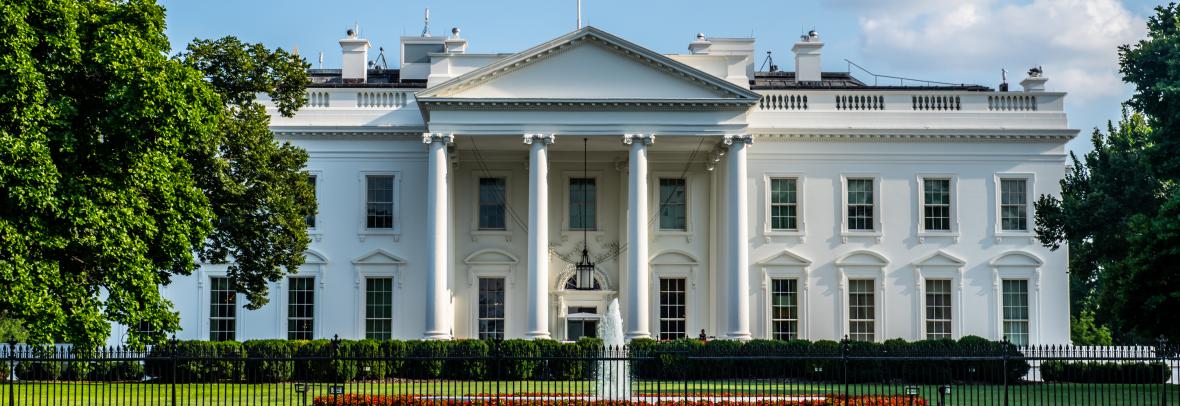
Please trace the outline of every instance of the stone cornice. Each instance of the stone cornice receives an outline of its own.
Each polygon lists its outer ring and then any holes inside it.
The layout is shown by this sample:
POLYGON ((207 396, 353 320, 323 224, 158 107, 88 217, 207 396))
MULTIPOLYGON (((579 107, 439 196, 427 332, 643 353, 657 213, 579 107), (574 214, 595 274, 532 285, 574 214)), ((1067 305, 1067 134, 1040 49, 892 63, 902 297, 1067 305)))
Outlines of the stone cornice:
POLYGON ((535 110, 558 111, 617 111, 621 110, 648 111, 667 111, 748 110, 756 104, 756 100, 730 99, 564 99, 517 99, 507 98, 485 99, 463 98, 419 98, 417 103, 429 109, 440 108, 456 110, 535 110))
POLYGON ((751 134, 761 140, 808 140, 853 141, 879 140, 888 141, 1034 141, 1038 142, 1051 141, 1067 142, 1077 136, 1078 130, 1069 129, 1051 130, 969 130, 891 129, 887 130, 871 129, 828 130, 824 129, 799 129, 795 130, 750 130, 751 134))

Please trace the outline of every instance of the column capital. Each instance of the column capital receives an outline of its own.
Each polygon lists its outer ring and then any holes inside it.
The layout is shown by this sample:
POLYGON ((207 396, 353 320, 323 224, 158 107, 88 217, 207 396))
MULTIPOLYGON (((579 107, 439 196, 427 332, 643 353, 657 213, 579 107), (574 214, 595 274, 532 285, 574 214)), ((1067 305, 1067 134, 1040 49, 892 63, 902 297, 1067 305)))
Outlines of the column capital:
POLYGON ((531 145, 534 143, 541 143, 545 145, 551 144, 555 142, 555 136, 551 134, 533 133, 535 134, 523 134, 523 143, 527 145, 531 145))
POLYGON ((430 144, 434 142, 442 142, 446 144, 453 143, 454 138, 453 134, 435 133, 422 133, 422 139, 424 144, 430 144))
POLYGON ((624 134, 623 139, 623 143, 627 145, 631 145, 636 142, 640 142, 644 145, 649 145, 654 143, 655 138, 655 134, 624 134))
POLYGON ((729 146, 738 143, 749 145, 753 144, 753 139, 751 134, 725 134, 722 139, 723 144, 729 146))

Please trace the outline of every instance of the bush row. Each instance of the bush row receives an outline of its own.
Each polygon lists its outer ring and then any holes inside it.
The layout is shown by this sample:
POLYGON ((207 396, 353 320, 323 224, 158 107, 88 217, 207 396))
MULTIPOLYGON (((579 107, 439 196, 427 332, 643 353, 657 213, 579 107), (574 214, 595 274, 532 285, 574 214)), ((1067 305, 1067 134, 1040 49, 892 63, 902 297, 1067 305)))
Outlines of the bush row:
POLYGON ((647 379, 713 379, 746 378, 802 379, 817 381, 842 381, 846 377, 851 382, 877 382, 897 380, 919 383, 971 382, 999 383, 1006 378, 1010 383, 1023 378, 1030 368, 1024 360, 1008 360, 1006 371, 1002 355, 1020 356, 1018 349, 1013 345, 968 335, 959 340, 927 340, 912 342, 896 339, 881 343, 857 342, 842 343, 828 340, 814 341, 799 340, 791 341, 754 340, 744 342, 724 340, 704 342, 688 339, 669 341, 633 340, 630 345, 632 353, 644 359, 633 366, 638 376, 647 379), (941 360, 911 359, 923 356, 942 356, 941 360), (950 360, 945 356, 963 356, 958 360, 950 360))
MULTIPOLYGON (((14 371, 18 379, 27 380, 64 380, 87 381, 134 381, 141 380, 145 374, 143 364, 137 361, 23 361, 16 364, 14 371)), ((7 370, 7 362, 4 369, 7 370)))
POLYGON ((228 381, 267 382, 301 381, 340 382, 354 380, 380 380, 385 378, 484 380, 555 380, 588 379, 595 365, 585 357, 597 355, 602 347, 601 339, 585 338, 575 343, 566 343, 550 340, 505 340, 496 342, 479 340, 421 341, 381 340, 255 340, 240 342, 179 341, 172 345, 154 347, 146 363, 148 374, 166 382, 205 382, 228 381))
MULTIPOLYGON (((316 396, 313 401, 313 406, 508 406, 520 405, 541 406, 626 406, 652 405, 652 401, 641 396, 633 400, 594 400, 575 395, 570 399, 558 394, 549 394, 554 399, 537 399, 530 397, 517 399, 511 396, 488 399, 469 398, 440 400, 435 398, 410 396, 345 394, 336 396, 316 396)), ((924 398, 916 397, 877 395, 851 396, 846 397, 837 395, 798 396, 796 395, 778 399, 772 398, 753 400, 746 402, 732 399, 664 400, 657 402, 663 406, 731 406, 747 404, 761 406, 844 406, 848 405, 865 406, 927 406, 928 402, 924 398)))
POLYGON ((1104 362, 1092 361, 1082 362, 1060 361, 1043 361, 1040 366, 1042 380, 1054 382, 1097 383, 1158 384, 1167 382, 1171 377, 1172 372, 1164 362, 1104 362))

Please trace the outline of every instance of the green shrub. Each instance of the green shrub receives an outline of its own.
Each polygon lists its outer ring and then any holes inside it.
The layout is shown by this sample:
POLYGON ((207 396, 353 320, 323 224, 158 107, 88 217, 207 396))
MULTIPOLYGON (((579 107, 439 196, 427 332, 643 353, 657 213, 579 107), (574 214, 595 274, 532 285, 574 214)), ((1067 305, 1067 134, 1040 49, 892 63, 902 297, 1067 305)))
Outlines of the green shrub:
POLYGON ((254 383, 269 383, 290 381, 293 376, 296 362, 291 358, 296 354, 296 349, 301 342, 286 340, 247 340, 242 345, 249 358, 245 363, 245 374, 248 381, 254 383))
POLYGON ((23 380, 56 380, 61 376, 62 370, 62 362, 58 361, 21 361, 17 363, 15 372, 18 379, 23 380))
POLYGON ((103 361, 93 362, 90 371, 88 380, 95 381, 140 381, 144 376, 144 365, 138 361, 128 360, 122 360, 120 361, 103 361))
POLYGON ((367 339, 354 342, 353 345, 351 355, 357 358, 357 379, 366 380, 381 380, 386 378, 390 373, 390 362, 386 360, 388 356, 382 352, 381 341, 367 339))
POLYGON ((352 380, 357 374, 357 361, 349 358, 352 353, 355 341, 347 340, 338 340, 334 342, 330 340, 321 339, 302 342, 295 353, 303 360, 297 362, 296 379, 318 382, 344 382, 352 380))
POLYGON ((1043 380, 1053 382, 1091 383, 1134 384, 1161 384, 1167 382, 1171 377, 1171 371, 1165 363, 1157 361, 1149 362, 1108 362, 1094 361, 1082 362, 1049 360, 1042 362, 1040 366, 1040 372, 1043 380))
POLYGON ((406 341, 396 340, 382 340, 379 345, 379 351, 389 361, 386 361, 386 376, 404 378, 409 376, 405 370, 406 359, 409 355, 408 345, 406 341))
POLYGON ((178 341, 152 347, 145 364, 148 374, 163 382, 191 383, 202 382, 239 381, 244 377, 244 353, 240 342, 232 341, 215 342, 210 341, 192 340, 188 341, 178 341), (172 365, 175 360, 175 369, 172 365))
POLYGON ((448 342, 447 357, 453 357, 444 364, 444 376, 449 379, 470 380, 481 380, 487 376, 487 364, 486 360, 489 350, 488 343, 482 340, 466 339, 448 342))
POLYGON ((517 339, 501 340, 493 345, 492 355, 496 358, 494 362, 498 364, 496 377, 501 380, 526 380, 531 378, 537 363, 537 347, 533 341, 517 339))
POLYGON ((405 377, 420 379, 436 379, 443 376, 444 360, 441 358, 446 356, 448 348, 448 342, 440 340, 407 341, 407 348, 409 357, 403 370, 405 377))

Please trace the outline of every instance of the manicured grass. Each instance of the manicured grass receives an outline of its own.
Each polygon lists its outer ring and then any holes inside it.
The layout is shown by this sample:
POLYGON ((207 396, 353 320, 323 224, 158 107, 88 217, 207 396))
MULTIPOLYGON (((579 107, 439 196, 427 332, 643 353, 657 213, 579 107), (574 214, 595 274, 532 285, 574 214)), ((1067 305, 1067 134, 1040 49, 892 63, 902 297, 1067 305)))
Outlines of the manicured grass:
MULTIPOLYGON (((34 384, 22 383, 0 386, 0 403, 7 404, 10 387, 17 405, 171 405, 172 386, 167 384, 135 383, 116 383, 42 382, 34 384)), ((593 391, 593 383, 588 381, 564 381, 552 382, 530 381, 432 381, 428 382, 408 382, 350 383, 345 385, 345 393, 384 394, 411 394, 446 396, 489 394, 586 394, 593 391)), ((1029 384, 1009 386, 1008 399, 1010 405, 1160 405, 1160 385, 1131 385, 1029 384)), ((708 381, 684 382, 645 381, 633 383, 633 393, 637 395, 661 393, 665 396, 752 395, 792 395, 843 393, 844 386, 836 384, 708 381)), ((277 384, 179 384, 175 386, 177 405, 303 405, 303 394, 295 392, 293 383, 277 384)), ((953 386, 945 405, 1004 405, 1004 387, 995 385, 953 386)), ((884 394, 905 396, 904 387, 897 385, 878 385, 858 384, 847 387, 850 395, 884 394)), ((937 385, 916 386, 920 396, 929 400, 931 405, 937 405, 937 385)), ((308 404, 316 396, 327 396, 328 384, 312 383, 306 396, 308 404)), ((1167 405, 1180 405, 1180 385, 1167 385, 1167 405)))

